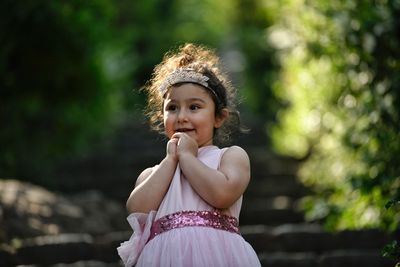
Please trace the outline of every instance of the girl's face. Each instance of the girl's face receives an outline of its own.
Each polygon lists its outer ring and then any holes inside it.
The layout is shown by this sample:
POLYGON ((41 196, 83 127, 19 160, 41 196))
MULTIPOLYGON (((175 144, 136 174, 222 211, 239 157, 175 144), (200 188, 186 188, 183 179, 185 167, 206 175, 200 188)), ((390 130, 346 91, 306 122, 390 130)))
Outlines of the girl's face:
POLYGON ((214 128, 219 128, 223 123, 225 119, 224 117, 215 117, 215 104, 212 98, 203 86, 190 83, 185 83, 178 86, 172 86, 165 96, 163 111, 164 126, 166 134, 169 139, 175 132, 184 132, 194 139, 195 139, 199 147, 213 144, 213 140, 214 128))

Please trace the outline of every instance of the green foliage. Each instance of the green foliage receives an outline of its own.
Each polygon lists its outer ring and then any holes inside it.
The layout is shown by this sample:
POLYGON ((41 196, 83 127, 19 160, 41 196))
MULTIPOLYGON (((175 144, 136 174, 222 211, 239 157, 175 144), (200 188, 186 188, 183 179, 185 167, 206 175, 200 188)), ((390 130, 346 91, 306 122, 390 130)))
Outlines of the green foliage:
MULTIPOLYGON (((394 260, 397 261, 396 266, 394 267, 399 267, 400 265, 400 245, 398 241, 396 240, 394 240, 390 243, 385 245, 382 251, 383 258, 384 257, 389 258, 394 260)), ((395 208, 396 207, 398 208, 400 205, 400 200, 398 199, 396 200, 392 200, 387 203, 385 207, 387 209, 395 208)))
POLYGON ((102 135, 109 132, 124 112, 140 111, 144 106, 144 96, 138 91, 149 78, 154 65, 160 62, 164 53, 172 47, 177 46, 189 41, 213 46, 217 48, 232 29, 231 22, 234 8, 229 1, 167 1, 163 0, 135 1, 126 0, 62 1, 27 0, 19 1, 4 0, 0 5, 0 86, 1 90, 0 105, 0 177, 14 177, 48 185, 57 181, 41 180, 54 163, 74 156, 90 149, 102 135))
POLYGON ((282 101, 289 102, 289 107, 278 112, 279 124, 272 129, 272 136, 276 151, 305 160, 299 172, 300 178, 305 184, 313 188, 316 194, 305 200, 304 204, 308 211, 307 216, 311 220, 325 218, 330 229, 377 227, 394 230, 400 223, 400 213, 393 209, 385 210, 384 206, 390 199, 399 199, 400 189, 400 140, 399 136, 400 128, 400 46, 399 31, 400 1, 341 1, 337 2, 311 1, 305 2, 287 1, 279 7, 279 22, 270 30, 269 39, 278 50, 282 66, 281 79, 274 87, 275 93, 282 101))
POLYGON ((274 83, 278 78, 278 74, 279 66, 277 58, 274 56, 275 50, 267 41, 267 30, 274 22, 278 1, 267 1, 263 2, 256 0, 247 1, 238 0, 238 10, 235 22, 236 27, 237 43, 244 58, 240 71, 242 72, 241 83, 241 90, 247 106, 253 111, 264 116, 268 120, 273 120, 275 111, 279 108, 278 103, 272 92, 272 87, 274 83))
POLYGON ((113 75, 106 64, 115 54, 110 48, 113 44, 110 25, 116 11, 108 0, 90 2, 72 1, 27 1, 2 1, 0 5, 1 18, 0 83, 1 90, 0 107, 0 119, 2 127, 0 134, 0 177, 8 176, 30 178, 58 159, 86 145, 88 138, 100 131, 119 110, 120 96, 115 86, 122 79, 113 75))
MULTIPOLYGON (((128 37, 124 41, 127 48, 127 53, 132 60, 128 63, 132 69, 133 67, 131 90, 124 90, 130 95, 133 90, 137 91, 150 79, 150 75, 155 65, 161 62, 164 53, 172 48, 177 47, 187 42, 193 42, 218 47, 221 42, 230 30, 230 23, 232 12, 232 8, 227 0, 219 1, 185 1, 179 0, 169 1, 161 0, 139 1, 124 0, 118 1, 117 8, 119 12, 117 18, 117 25, 125 30, 124 34, 128 37)), ((144 106, 145 99, 143 95, 138 96, 127 103, 130 108, 134 105, 140 108, 144 106)))
POLYGON ((397 261, 398 261, 395 266, 396 267, 400 266, 400 247, 397 241, 395 240, 385 246, 382 252, 383 256, 387 258, 393 259, 397 261))

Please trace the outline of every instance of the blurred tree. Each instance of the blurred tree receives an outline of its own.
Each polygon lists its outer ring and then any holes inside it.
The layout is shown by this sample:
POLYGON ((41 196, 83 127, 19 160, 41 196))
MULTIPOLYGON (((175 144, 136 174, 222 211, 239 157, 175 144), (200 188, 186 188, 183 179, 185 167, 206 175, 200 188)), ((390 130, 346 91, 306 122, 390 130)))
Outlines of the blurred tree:
POLYGON ((267 122, 275 120, 275 115, 276 111, 280 106, 273 93, 272 88, 273 84, 278 80, 279 63, 275 55, 275 47, 272 47, 267 41, 267 33, 266 29, 272 26, 276 19, 278 1, 241 0, 237 0, 238 11, 235 19, 237 44, 244 59, 242 78, 243 95, 247 106, 254 112, 263 116, 267 122))
POLYGON ((282 67, 281 80, 274 85, 274 92, 283 101, 290 103, 288 107, 278 112, 279 122, 271 131, 276 151, 305 160, 299 172, 300 179, 307 185, 313 188, 316 194, 304 202, 309 220, 324 219, 330 229, 377 227, 393 229, 399 226, 400 214, 398 209, 385 209, 385 204, 392 199, 400 200, 400 75, 400 20, 400 2, 396 0, 387 1, 336 1, 332 2, 320 1, 285 1, 278 9, 279 17, 276 24, 269 29, 269 40, 278 50, 282 67))
POLYGON ((197 1, 191 0, 185 1, 179 0, 169 1, 163 0, 135 1, 123 0, 117 2, 117 24, 118 28, 122 28, 126 37, 123 41, 130 59, 129 64, 132 69, 132 85, 131 90, 124 90, 129 94, 125 95, 132 100, 126 103, 128 109, 134 105, 139 109, 143 107, 145 101, 144 96, 140 94, 135 94, 137 98, 132 98, 132 88, 136 92, 150 79, 150 75, 155 65, 161 62, 164 53, 187 42, 193 42, 219 48, 223 40, 229 33, 231 26, 229 22, 233 11, 231 6, 227 0, 221 1, 197 1))
POLYGON ((43 172, 48 164, 85 145, 89 137, 101 130, 118 111, 120 104, 120 96, 116 86, 125 78, 118 73, 121 69, 118 62, 112 59, 117 56, 118 48, 113 42, 111 24, 116 12, 111 0, 85 2, 77 1, 5 1, 0 2, 0 86, 1 90, 0 105, 0 120, 1 124, 0 141, 0 177, 15 177, 34 180, 35 174, 43 172))
POLYGON ((48 185, 58 183, 52 178, 44 178, 47 170, 57 161, 76 156, 78 152, 87 150, 93 146, 94 139, 111 130, 114 122, 126 112, 137 112, 144 106, 144 97, 138 90, 149 78, 154 65, 160 62, 164 53, 172 47, 188 42, 195 42, 218 48, 232 29, 231 21, 234 8, 228 1, 189 1, 173 0, 127 1, 96 0, 87 3, 73 0, 57 2, 24 0, 18 2, 6 0, 0 3, 0 121, 2 128, 0 135, 0 177, 14 177, 48 185))

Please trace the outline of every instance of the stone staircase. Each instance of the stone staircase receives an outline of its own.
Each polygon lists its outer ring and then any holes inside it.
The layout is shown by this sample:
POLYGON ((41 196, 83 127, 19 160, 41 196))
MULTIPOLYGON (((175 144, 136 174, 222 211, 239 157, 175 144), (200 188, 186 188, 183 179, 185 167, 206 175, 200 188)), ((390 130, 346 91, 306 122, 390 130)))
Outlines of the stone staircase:
MULTIPOLYGON (((264 130, 264 123, 248 115, 244 120, 252 130, 249 134, 240 137, 237 143, 247 151, 251 159, 252 179, 245 193, 240 221, 242 235, 255 249, 264 267, 319 267, 342 266, 385 267, 394 266, 394 262, 381 257, 380 252, 383 246, 395 237, 379 230, 345 231, 334 233, 326 232, 318 223, 306 223, 298 206, 298 201, 310 192, 296 180, 296 171, 299 163, 294 160, 277 156, 269 150, 264 130)), ((114 138, 102 145, 94 155, 89 155, 77 161, 66 163, 55 170, 61 186, 67 191, 72 190, 74 182, 79 181, 82 189, 99 189, 111 198, 118 200, 123 205, 140 171, 159 162, 164 153, 165 141, 157 134, 149 133, 146 126, 140 123, 141 118, 135 117, 117 132, 114 138)), ((113 233, 109 233, 102 236, 83 238, 78 238, 76 243, 81 245, 75 247, 68 243, 58 242, 59 250, 72 255, 68 260, 54 258, 46 263, 46 266, 98 266, 111 267, 122 266, 115 250, 121 241, 128 239, 131 233, 128 226, 125 230, 118 229, 113 233)), ((38 255, 57 255, 56 250, 49 254, 49 247, 42 247, 37 250, 38 255)), ((31 266, 42 266, 40 260, 33 260, 25 262, 31 266)))

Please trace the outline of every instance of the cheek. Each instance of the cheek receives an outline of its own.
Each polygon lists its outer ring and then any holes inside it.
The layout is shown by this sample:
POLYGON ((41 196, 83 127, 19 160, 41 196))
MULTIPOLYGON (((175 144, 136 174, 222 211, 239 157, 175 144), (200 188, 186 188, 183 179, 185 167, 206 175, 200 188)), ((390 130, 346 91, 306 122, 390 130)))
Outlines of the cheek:
POLYGON ((172 127, 174 122, 173 118, 170 116, 164 116, 164 126, 166 130, 172 127))
POLYGON ((164 122, 164 133, 169 139, 172 136, 173 132, 173 128, 172 124, 169 120, 165 119, 164 122))

